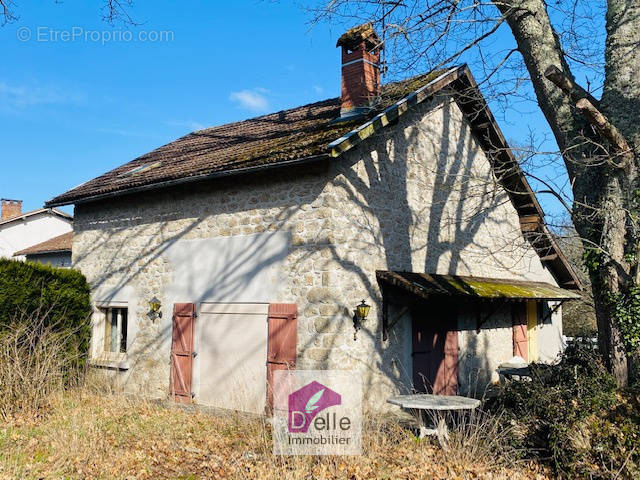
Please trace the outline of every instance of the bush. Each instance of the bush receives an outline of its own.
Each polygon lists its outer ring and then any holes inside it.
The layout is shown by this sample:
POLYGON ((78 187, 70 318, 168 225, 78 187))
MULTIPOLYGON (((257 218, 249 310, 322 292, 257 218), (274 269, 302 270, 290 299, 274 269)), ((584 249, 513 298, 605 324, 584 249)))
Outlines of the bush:
POLYGON ((64 333, 56 329, 54 325, 46 326, 43 317, 36 314, 27 319, 11 324, 0 335, 0 418, 7 421, 19 415, 21 418, 38 417, 48 405, 52 394, 61 390, 68 381, 70 372, 74 359, 69 356, 65 349, 68 337, 74 335, 73 330, 64 333))
POLYGON ((69 269, 54 268, 41 264, 0 259, 0 332, 6 331, 18 322, 28 319, 32 320, 35 315, 40 318, 44 327, 49 327, 53 331, 65 332, 74 331, 73 337, 66 335, 64 347, 69 357, 75 359, 77 364, 81 364, 89 347, 90 331, 88 319, 91 311, 89 286, 85 278, 80 272, 69 269))
POLYGON ((500 412, 506 418, 512 433, 512 442, 529 457, 549 461, 559 474, 571 478, 637 478, 640 473, 640 413, 637 395, 632 390, 618 391, 613 377, 607 373, 596 354, 590 346, 577 343, 568 347, 559 364, 555 365, 532 364, 531 369, 531 381, 510 382, 503 387, 500 393, 488 406, 493 412, 500 412))

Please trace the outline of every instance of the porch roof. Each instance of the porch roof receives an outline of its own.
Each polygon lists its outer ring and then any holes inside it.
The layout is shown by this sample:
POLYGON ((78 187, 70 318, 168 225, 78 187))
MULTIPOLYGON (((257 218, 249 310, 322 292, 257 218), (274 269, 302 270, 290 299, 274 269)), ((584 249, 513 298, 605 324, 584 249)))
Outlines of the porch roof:
POLYGON ((418 273, 414 272, 384 271, 376 271, 378 282, 396 287, 423 298, 440 297, 451 297, 455 296, 468 298, 501 299, 521 300, 530 299, 567 300, 580 298, 578 293, 555 286, 548 283, 480 277, 418 273))

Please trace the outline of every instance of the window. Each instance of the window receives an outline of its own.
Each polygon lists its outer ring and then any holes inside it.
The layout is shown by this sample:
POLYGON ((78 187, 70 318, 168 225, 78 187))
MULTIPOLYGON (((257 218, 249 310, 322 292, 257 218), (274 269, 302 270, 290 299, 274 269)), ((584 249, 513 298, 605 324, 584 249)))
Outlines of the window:
POLYGON ((127 308, 104 308, 105 316, 104 345, 104 352, 109 352, 122 353, 126 352, 127 344, 127 325, 128 321, 127 308))

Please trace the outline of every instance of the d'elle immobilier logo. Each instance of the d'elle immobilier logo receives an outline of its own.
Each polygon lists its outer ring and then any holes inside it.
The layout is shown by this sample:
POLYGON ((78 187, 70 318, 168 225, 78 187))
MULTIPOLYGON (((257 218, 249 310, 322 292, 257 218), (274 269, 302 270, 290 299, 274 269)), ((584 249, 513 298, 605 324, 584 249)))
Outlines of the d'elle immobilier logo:
POLYGON ((274 382, 274 454, 330 455, 352 455, 361 453, 361 380, 358 372, 328 371, 308 371, 276 372, 279 376, 274 382))

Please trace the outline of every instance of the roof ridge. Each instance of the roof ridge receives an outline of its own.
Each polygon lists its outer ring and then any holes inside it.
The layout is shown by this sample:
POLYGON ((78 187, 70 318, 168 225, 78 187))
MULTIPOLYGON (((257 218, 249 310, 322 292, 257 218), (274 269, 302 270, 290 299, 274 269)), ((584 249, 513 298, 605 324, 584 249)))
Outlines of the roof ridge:
POLYGON ((47 206, 41 208, 28 211, 29 212, 23 212, 13 217, 0 221, 0 225, 7 224, 25 217, 32 216, 41 213, 49 212, 72 220, 73 216, 54 207, 45 207, 47 206))

